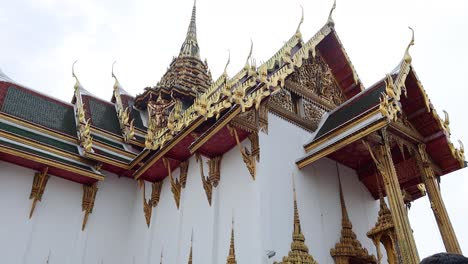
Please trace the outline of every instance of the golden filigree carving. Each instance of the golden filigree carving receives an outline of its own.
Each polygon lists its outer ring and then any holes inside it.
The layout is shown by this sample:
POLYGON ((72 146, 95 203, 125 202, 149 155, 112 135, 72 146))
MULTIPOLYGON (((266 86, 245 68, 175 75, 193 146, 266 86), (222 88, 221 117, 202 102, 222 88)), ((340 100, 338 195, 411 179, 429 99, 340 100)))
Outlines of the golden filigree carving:
POLYGON ((150 203, 152 207, 156 207, 158 205, 160 198, 163 183, 162 179, 161 181, 157 181, 153 183, 152 184, 152 189, 150 203))
POLYGON ((82 224, 82 232, 85 228, 89 217, 90 216, 88 215, 92 213, 94 206, 96 195, 98 189, 97 187, 97 183, 93 183, 95 184, 87 185, 83 185, 82 209, 83 213, 84 211, 84 216, 82 224))
POLYGON ((251 143, 251 155, 255 157, 257 162, 261 161, 260 160, 260 150, 259 137, 258 132, 254 131, 256 132, 250 133, 248 137, 251 143))
POLYGON ((246 165, 249 172, 252 177, 253 180, 255 180, 256 174, 256 156, 252 154, 252 151, 247 149, 247 147, 243 147, 239 139, 236 128, 234 128, 228 125, 228 128, 232 136, 234 136, 238 146, 244 162, 246 165))
POLYGON ((172 173, 170 162, 167 158, 163 158, 163 162, 165 167, 167 168, 169 177, 170 179, 171 186, 171 190, 173 194, 174 199, 177 207, 177 209, 179 209, 180 203, 181 193, 182 189, 182 185, 179 179, 174 179, 172 173))
POLYGON ((211 206, 212 202, 212 193, 213 185, 210 179, 210 177, 206 177, 204 174, 203 169, 203 161, 201 155, 198 153, 196 153, 196 160, 199 162, 201 179, 202 181, 203 187, 205 191, 209 205, 211 206))
POLYGON ((346 98, 338 85, 330 68, 319 54, 314 57, 310 57, 303 62, 301 67, 298 69, 288 77, 288 80, 300 85, 299 88, 307 91, 300 94, 305 94, 309 91, 316 95, 321 99, 335 106, 337 106, 344 102, 346 98))
POLYGON ((297 204, 296 190, 295 185, 294 179, 294 175, 292 176, 293 186, 293 203, 294 211, 293 230, 292 237, 291 248, 287 256, 283 256, 282 262, 273 262, 276 264, 288 264, 292 263, 303 264, 318 264, 314 259, 309 253, 308 247, 305 243, 305 237, 302 231, 300 222, 299 211, 297 204))
POLYGON ((352 229, 352 224, 349 218, 344 198, 339 171, 338 164, 336 164, 338 176, 339 188, 340 201, 342 214, 341 233, 340 241, 334 245, 336 246, 329 251, 331 255, 335 261, 335 263, 343 264, 348 263, 352 263, 351 260, 357 260, 361 263, 378 263, 373 255, 369 255, 367 249, 363 248, 352 229))
POLYGON ((258 111, 258 121, 259 125, 258 126, 260 131, 262 131, 267 134, 268 134, 268 111, 269 113, 268 99, 262 103, 258 111))
POLYGON ((175 103, 174 101, 170 101, 162 98, 160 93, 156 101, 150 100, 148 103, 148 126, 147 135, 145 143, 146 148, 153 149, 154 147, 154 141, 155 137, 160 129, 167 126, 167 121, 169 113, 168 111, 170 107, 172 107, 175 103))
POLYGON ((326 112, 326 111, 312 103, 307 101, 308 100, 303 100, 304 114, 304 119, 305 119, 311 122, 316 126, 319 124, 323 116, 326 112))
POLYGON ((290 112, 293 112, 293 104, 291 96, 291 92, 287 90, 283 89, 271 96, 269 102, 280 106, 284 109, 290 112))
POLYGON ((40 172, 35 173, 29 199, 33 200, 30 211, 29 216, 29 218, 31 218, 34 212, 36 205, 38 201, 40 202, 49 178, 50 176, 46 173, 48 173, 48 167, 46 167, 40 172))

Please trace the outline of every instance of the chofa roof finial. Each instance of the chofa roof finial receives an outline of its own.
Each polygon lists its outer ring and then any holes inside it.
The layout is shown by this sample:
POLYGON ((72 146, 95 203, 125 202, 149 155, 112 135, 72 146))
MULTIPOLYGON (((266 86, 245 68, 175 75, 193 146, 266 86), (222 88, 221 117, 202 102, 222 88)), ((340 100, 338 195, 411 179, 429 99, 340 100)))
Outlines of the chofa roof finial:
POLYGON ((114 61, 112 65, 112 73, 111 73, 113 78, 115 79, 115 83, 113 88, 116 89, 117 89, 121 86, 114 72, 114 66, 116 63, 116 61, 114 61))
POLYGON ((253 41, 254 40, 250 39, 251 41, 251 45, 249 53, 247 59, 246 58, 245 68, 248 68, 249 66, 249 60, 251 59, 253 48, 253 41))
POLYGON ((407 47, 405 52, 404 59, 407 63, 411 63, 412 59, 409 53, 409 51, 410 47, 414 45, 415 44, 414 37, 414 31, 411 27, 407 27, 411 30, 412 34, 412 37, 410 42, 407 47))
POLYGON ((296 34, 297 37, 300 38, 301 38, 302 34, 301 36, 300 28, 303 23, 304 19, 304 9, 302 5, 300 5, 301 9, 301 19, 297 27, 296 34))
POLYGON ((230 63, 230 50, 228 50, 228 59, 224 69, 224 74, 227 74, 227 68, 230 63))
POLYGON ((327 19, 327 24, 331 26, 334 26, 334 21, 332 16, 333 14, 333 12, 336 8, 336 0, 334 0, 334 2, 329 14, 328 21, 327 19))
POLYGON ((77 76, 76 76, 74 68, 76 63, 77 63, 77 61, 76 59, 72 65, 72 77, 76 79, 76 82, 74 86, 75 89, 79 88, 81 85, 81 84, 77 76))

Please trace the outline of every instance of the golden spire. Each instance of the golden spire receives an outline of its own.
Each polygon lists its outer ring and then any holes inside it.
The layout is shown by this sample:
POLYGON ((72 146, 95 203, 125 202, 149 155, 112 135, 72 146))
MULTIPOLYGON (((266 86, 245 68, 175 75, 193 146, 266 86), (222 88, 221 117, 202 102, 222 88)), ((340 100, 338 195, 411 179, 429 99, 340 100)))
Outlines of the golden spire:
POLYGON ((303 23, 304 19, 304 9, 302 5, 300 5, 301 9, 301 19, 297 27, 296 33, 296 37, 301 38, 302 38, 302 35, 300 31, 300 28, 303 23))
POLYGON ((294 214, 293 230, 291 248, 289 252, 288 256, 283 257, 282 263, 287 264, 287 263, 314 264, 318 263, 314 259, 309 253, 308 248, 305 243, 305 238, 302 232, 301 227, 298 207, 297 204, 296 190, 295 186, 294 175, 292 175, 293 192, 294 214))
POLYGON ((192 264, 192 256, 193 240, 193 228, 192 230, 191 239, 190 250, 189 255, 188 264, 192 264))
POLYGON ((234 217, 233 215, 232 222, 231 235, 230 244, 229 255, 228 255, 226 264, 237 264, 235 252, 235 248, 234 231, 234 217))
POLYGON ((113 90, 119 89, 120 85, 121 86, 115 74, 114 73, 114 66, 116 62, 115 60, 112 65, 112 72, 111 74, 114 79, 115 79, 115 83, 113 87, 115 89, 113 90))
POLYGON ((362 247, 361 243, 357 239, 355 234, 352 229, 352 224, 349 218, 344 198, 339 171, 338 164, 336 164, 337 172, 338 176, 339 188, 340 201, 342 213, 342 225, 340 241, 336 244, 334 248, 330 250, 331 256, 335 259, 343 259, 355 258, 367 261, 364 263, 376 263, 376 259, 373 255, 369 255, 366 249, 362 247))
POLYGON ((196 28, 196 0, 194 0, 194 4, 193 6, 191 18, 187 33, 186 38, 183 44, 182 45, 179 55, 179 57, 184 57, 186 56, 191 57, 195 57, 199 59, 200 59, 198 41, 197 43, 196 28))
POLYGON ((409 53, 409 51, 410 47, 414 45, 415 44, 414 37, 414 31, 411 27, 407 27, 411 30, 412 34, 412 36, 411 40, 406 49, 405 52, 404 58, 405 62, 410 63, 411 63, 412 59, 409 53))
POLYGON ((333 27, 334 25, 334 21, 332 16, 333 14, 333 12, 336 8, 336 0, 334 0, 334 2, 329 14, 327 22, 327 24, 333 27))

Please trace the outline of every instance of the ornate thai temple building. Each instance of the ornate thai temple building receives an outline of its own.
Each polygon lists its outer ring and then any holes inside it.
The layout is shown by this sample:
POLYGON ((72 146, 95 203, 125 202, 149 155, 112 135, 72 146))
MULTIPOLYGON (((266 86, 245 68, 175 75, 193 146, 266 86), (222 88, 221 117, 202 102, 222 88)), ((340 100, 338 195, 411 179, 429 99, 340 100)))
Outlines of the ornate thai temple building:
POLYGON ((98 98, 81 84, 77 73, 73 69, 74 95, 70 102, 64 102, 26 87, 0 73, 0 243, 2 263, 109 263, 135 264, 166 263, 170 264, 271 263, 296 264, 334 263, 341 264, 363 263, 418 264, 419 256, 408 217, 406 205, 419 198, 429 199, 446 252, 462 253, 439 190, 438 178, 467 166, 462 143, 456 148, 450 138, 449 118, 439 116, 415 71, 409 49, 414 43, 414 37, 400 58, 395 58, 396 67, 369 88, 363 86, 337 34, 332 16, 333 8, 324 26, 309 39, 303 39, 299 25, 280 49, 269 60, 257 65, 250 50, 243 67, 233 76, 228 76, 226 68, 221 76, 213 78, 206 62, 201 57, 197 39, 196 10, 194 5, 185 41, 157 85, 142 89, 139 95, 133 96, 126 92, 112 71, 115 85, 109 88, 109 102, 98 98))

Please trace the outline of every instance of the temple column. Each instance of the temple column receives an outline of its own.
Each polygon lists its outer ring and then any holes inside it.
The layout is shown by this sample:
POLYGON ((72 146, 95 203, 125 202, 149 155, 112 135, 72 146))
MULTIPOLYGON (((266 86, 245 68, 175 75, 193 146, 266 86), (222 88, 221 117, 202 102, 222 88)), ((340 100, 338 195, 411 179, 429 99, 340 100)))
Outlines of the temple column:
POLYGON ((408 216, 404 203, 402 194, 397 174, 394 166, 391 152, 391 148, 387 131, 384 128, 381 132, 383 144, 376 147, 373 151, 367 143, 365 143, 375 163, 377 168, 383 177, 386 192, 391 210, 397 238, 403 263, 408 264, 417 264, 420 262, 408 216))
POLYGON ((459 244, 452 225, 446 209, 439 189, 436 180, 435 174, 433 170, 424 144, 420 144, 418 147, 418 160, 420 164, 422 174, 422 178, 425 185, 426 189, 433 212, 447 252, 454 253, 462 254, 459 244))

